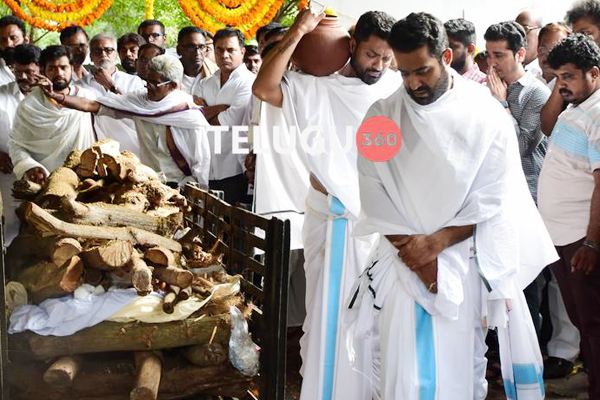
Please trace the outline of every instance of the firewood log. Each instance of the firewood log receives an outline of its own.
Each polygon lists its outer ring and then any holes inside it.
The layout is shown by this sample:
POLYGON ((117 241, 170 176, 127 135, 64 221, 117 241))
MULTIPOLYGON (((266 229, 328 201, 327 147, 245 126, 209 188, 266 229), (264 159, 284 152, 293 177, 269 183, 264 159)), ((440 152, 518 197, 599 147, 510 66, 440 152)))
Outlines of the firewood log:
POLYGON ((140 254, 136 251, 134 251, 131 258, 130 262, 131 274, 131 281, 133 286, 137 291, 139 296, 144 296, 148 294, 152 291, 152 269, 145 263, 140 254))
POLYGON ((53 387, 71 387, 73 382, 79 371, 81 366, 81 356, 64 356, 53 363, 46 371, 43 376, 44 382, 53 387))
POLYGON ((210 344, 206 343, 207 344, 200 344, 184 348, 182 352, 183 356, 191 363, 200 366, 205 366, 218 365, 228 360, 228 349, 220 343, 214 343, 210 344))
POLYGON ((63 165, 63 167, 69 168, 75 170, 80 163, 81 161, 81 156, 83 152, 82 150, 74 150, 69 153, 69 154, 63 165))
POLYGON ((81 203, 64 197, 61 201, 59 210, 58 217, 66 221, 81 224, 99 226, 134 227, 142 229, 164 236, 171 236, 183 222, 183 214, 179 212, 170 215, 166 217, 160 217, 149 215, 145 213, 129 209, 121 206, 103 203, 81 203))
POLYGON ((181 252, 181 245, 175 241, 153 233, 138 228, 130 227, 126 228, 108 227, 99 227, 87 225, 80 225, 66 222, 54 217, 49 213, 33 203, 28 203, 25 210, 25 218, 42 236, 61 235, 86 239, 100 239, 111 240, 111 239, 128 241, 134 244, 144 246, 161 246, 176 252, 181 252))
POLYGON ((115 204, 122 205, 128 208, 139 212, 143 212, 150 207, 150 203, 146 195, 139 186, 129 184, 127 185, 123 185, 114 193, 113 202, 115 204))
POLYGON ((122 151, 119 155, 108 154, 104 154, 102 158, 102 162, 105 166, 110 177, 120 181, 123 181, 129 177, 134 175, 137 168, 141 163, 136 155, 128 151, 122 151))
POLYGON ((184 301, 190 298, 192 294, 192 287, 191 285, 186 288, 181 289, 178 295, 179 301, 184 301))
POLYGON ((16 180, 13 184, 13 189, 12 194, 15 199, 22 200, 33 200, 42 190, 42 186, 37 183, 32 182, 26 179, 16 180))
POLYGON ((144 191, 147 198, 152 208, 158 208, 166 205, 171 198, 175 198, 179 195, 179 191, 168 186, 157 180, 151 180, 143 184, 144 191))
POLYGON ((60 297, 72 292, 79 287, 82 282, 83 264, 78 256, 74 256, 59 268, 54 263, 42 262, 24 270, 19 276, 17 281, 24 285, 29 292, 34 303, 38 304, 49 298, 60 297))
POLYGON ((104 154, 116 155, 115 156, 119 154, 119 143, 111 139, 102 139, 94 144, 93 146, 82 152, 80 163, 76 170, 78 175, 83 178, 89 178, 95 176, 104 177, 108 175, 105 167, 101 160, 104 154))
POLYGON ((177 286, 181 288, 186 288, 191 285, 194 278, 194 276, 191 271, 186 270, 176 267, 158 267, 158 266, 154 268, 153 275, 160 280, 167 283, 167 284, 177 286))
POLYGON ((144 254, 144 258, 148 261, 157 266, 168 267, 174 267, 177 265, 175 259, 175 255, 169 250, 159 246, 148 249, 144 254))
POLYGON ((52 247, 50 254, 50 258, 53 263, 58 266, 62 266, 67 260, 71 259, 72 256, 77 255, 82 251, 82 247, 80 243, 76 239, 72 238, 58 238, 52 247))
POLYGON ((95 246, 81 253, 81 257, 87 266, 105 271, 113 271, 124 267, 130 260, 134 250, 132 242, 121 240, 112 240, 100 246, 95 246))
POLYGON ((68 355, 117 351, 152 350, 171 348, 207 343, 213 335, 214 327, 218 326, 212 343, 228 343, 230 328, 229 323, 230 319, 228 314, 222 314, 208 317, 163 323, 150 324, 134 322, 128 323, 118 323, 106 321, 68 336, 61 337, 36 335, 31 332, 25 332, 11 335, 11 345, 14 350, 21 353, 22 357, 29 356, 41 360, 68 355))
POLYGON ((45 186, 40 195, 40 204, 46 204, 51 207, 54 206, 56 201, 63 197, 66 197, 70 199, 75 199, 77 196, 77 188, 79 184, 79 179, 76 173, 71 169, 63 167, 60 167, 51 173, 46 182, 45 186))
POLYGON ((177 293, 175 291, 169 290, 168 290, 163 301, 163 311, 168 314, 172 314, 174 312, 174 308, 177 303, 178 299, 177 293))
MULTIPOLYGON (((5 383, 11 387, 11 399, 76 400, 128 400, 132 389, 132 385, 136 378, 134 357, 124 358, 102 358, 95 355, 83 358, 84 373, 79 374, 69 389, 49 387, 43 380, 43 375, 47 366, 42 362, 25 361, 17 357, 11 364, 10 371, 6 375, 5 383)), ((241 398, 246 398, 248 388, 252 386, 252 378, 242 375, 229 362, 205 367, 194 365, 181 365, 180 360, 174 357, 162 359, 162 371, 158 397, 162 400, 189 398, 204 398, 208 395, 241 398)))
POLYGON ((130 400, 156 400, 158 397, 158 390, 160 385, 162 364, 160 358, 152 352, 146 351, 139 351, 134 353, 137 375, 134 389, 130 393, 130 400))
POLYGON ((89 178, 84 180, 81 184, 79 188, 79 192, 78 197, 84 196, 97 191, 103 188, 105 184, 105 180, 103 179, 96 180, 89 178))

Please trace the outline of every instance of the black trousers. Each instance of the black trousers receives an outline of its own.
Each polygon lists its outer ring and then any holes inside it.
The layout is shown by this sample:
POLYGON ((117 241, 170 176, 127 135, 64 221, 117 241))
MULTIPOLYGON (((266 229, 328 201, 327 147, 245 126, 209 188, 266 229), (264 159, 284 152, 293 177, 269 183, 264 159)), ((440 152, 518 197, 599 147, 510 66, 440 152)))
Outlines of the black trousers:
POLYGON ((571 259, 583 243, 583 239, 574 243, 564 246, 556 246, 560 259, 551 266, 557 279, 569 317, 574 324, 579 329, 581 336, 581 348, 583 361, 588 370, 589 382, 589 400, 600 400, 600 262, 589 276, 581 271, 571 272, 571 259))
POLYGON ((220 190, 224 192, 224 200, 231 205, 238 205, 238 203, 247 203, 251 202, 251 196, 248 196, 248 181, 244 174, 240 174, 235 176, 230 177, 220 180, 209 180, 209 188, 212 190, 220 190))

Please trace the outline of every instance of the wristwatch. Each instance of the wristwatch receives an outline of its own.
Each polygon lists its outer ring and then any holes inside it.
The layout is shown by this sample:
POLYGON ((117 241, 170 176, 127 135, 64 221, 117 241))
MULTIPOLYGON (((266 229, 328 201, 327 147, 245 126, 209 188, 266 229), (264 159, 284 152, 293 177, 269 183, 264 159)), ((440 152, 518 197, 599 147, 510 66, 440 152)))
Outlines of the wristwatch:
POLYGON ((510 108, 509 107, 509 103, 506 101, 500 101, 501 105, 506 109, 510 108))
POLYGON ((110 90, 110 92, 117 94, 117 89, 115 85, 112 85, 109 90, 110 90))

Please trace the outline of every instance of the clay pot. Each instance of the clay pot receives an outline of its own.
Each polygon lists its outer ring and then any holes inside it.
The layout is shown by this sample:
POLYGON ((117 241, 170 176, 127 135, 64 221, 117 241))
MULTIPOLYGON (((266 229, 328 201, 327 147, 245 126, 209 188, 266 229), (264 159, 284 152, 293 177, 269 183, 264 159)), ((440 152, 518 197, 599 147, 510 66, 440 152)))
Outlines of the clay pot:
POLYGON ((303 37, 297 46, 292 56, 292 61, 302 72, 316 76, 327 76, 341 69, 348 61, 350 57, 350 36, 348 32, 342 28, 338 17, 327 15, 313 31, 303 37))

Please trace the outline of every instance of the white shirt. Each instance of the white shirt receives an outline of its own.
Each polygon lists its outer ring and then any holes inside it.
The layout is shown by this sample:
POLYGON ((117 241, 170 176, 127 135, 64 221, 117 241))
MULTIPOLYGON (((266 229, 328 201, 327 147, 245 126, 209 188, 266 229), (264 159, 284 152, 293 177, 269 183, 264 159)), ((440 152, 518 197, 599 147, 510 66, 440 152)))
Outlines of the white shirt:
POLYGON ((220 154, 215 154, 215 138, 214 131, 209 133, 209 138, 212 153, 210 177, 211 180, 220 180, 238 175, 243 173, 245 154, 233 154, 232 137, 232 126, 242 126, 244 116, 249 105, 252 92, 252 85, 256 76, 246 68, 244 63, 232 72, 225 84, 221 87, 221 74, 220 70, 209 77, 203 79, 194 85, 192 94, 205 100, 208 106, 223 104, 230 105, 228 109, 220 113, 218 117, 220 125, 229 127, 228 131, 221 133, 221 149, 220 154))
POLYGON ((600 90, 598 90, 578 106, 571 105, 560 114, 550 137, 550 142, 539 178, 538 197, 539 210, 555 245, 562 246, 573 243, 585 237, 587 233, 594 182, 593 172, 600 168, 600 90))
POLYGON ((193 84, 196 79, 196 77, 191 77, 184 74, 182 80, 182 90, 188 94, 192 94, 192 88, 193 84))
MULTIPOLYGON (((117 120, 108 115, 97 115, 94 120, 94 126, 98 139, 109 138, 119 141, 121 150, 128 150, 139 156, 139 144, 134 122, 128 119, 123 119, 117 120)), ((128 74, 117 70, 112 76, 115 85, 122 94, 145 89, 144 82, 137 76, 128 74)), ((76 83, 78 86, 86 88, 92 91, 98 98, 104 96, 109 92, 105 88, 96 81, 93 74, 88 74, 76 83)))
POLYGON ((15 80, 15 78, 12 72, 8 67, 5 62, 4 59, 0 58, 0 86, 3 85, 7 84, 15 80))

